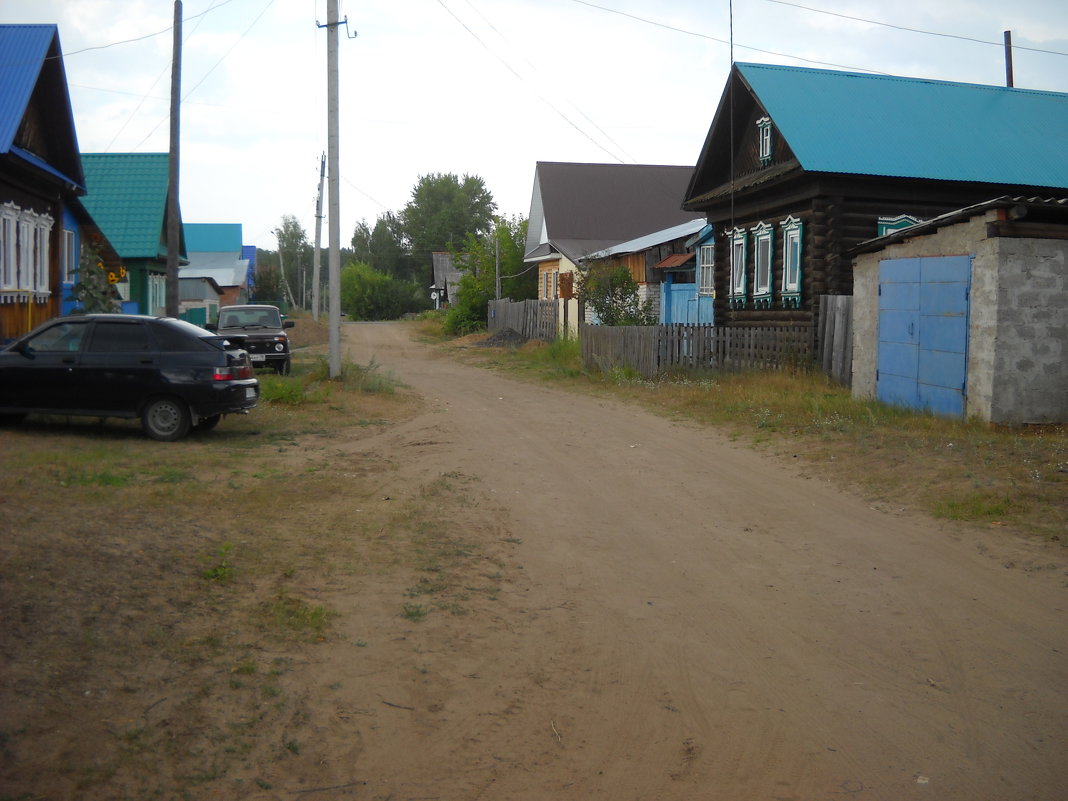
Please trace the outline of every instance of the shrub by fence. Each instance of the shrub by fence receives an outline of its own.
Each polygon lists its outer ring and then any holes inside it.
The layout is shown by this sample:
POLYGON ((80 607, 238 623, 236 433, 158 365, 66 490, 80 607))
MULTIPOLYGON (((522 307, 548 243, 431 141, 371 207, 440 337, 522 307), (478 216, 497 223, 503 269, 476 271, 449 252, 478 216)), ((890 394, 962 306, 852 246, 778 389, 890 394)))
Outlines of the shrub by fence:
POLYGON ((757 369, 780 369, 787 366, 813 363, 813 329, 809 324, 780 326, 742 327, 676 324, 672 325, 611 327, 607 326, 581 325, 579 331, 580 347, 584 366, 588 369, 608 370, 618 367, 630 368, 645 378, 653 378, 661 372, 674 368, 734 370, 757 369))
POLYGON ((555 340, 557 333, 557 313, 558 305, 555 300, 529 300, 514 302, 507 299, 489 301, 487 328, 491 335, 509 328, 529 339, 538 339, 548 341, 555 340))

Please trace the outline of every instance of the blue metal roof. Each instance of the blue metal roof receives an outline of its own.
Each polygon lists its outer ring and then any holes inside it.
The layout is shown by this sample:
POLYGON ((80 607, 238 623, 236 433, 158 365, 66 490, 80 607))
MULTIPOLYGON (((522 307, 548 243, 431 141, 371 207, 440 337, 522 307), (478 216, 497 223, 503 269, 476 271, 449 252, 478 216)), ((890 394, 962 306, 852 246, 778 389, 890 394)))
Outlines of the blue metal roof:
POLYGON ((0 83, 0 154, 9 152, 20 125, 41 72, 44 61, 57 30, 56 25, 2 25, 0 29, 0 75, 4 76, 0 83))
POLYGON ((981 182, 1061 188, 1068 187, 1068 154, 1064 132, 1068 130, 1068 94, 1054 92, 793 67, 737 63, 738 70, 806 171, 981 182))

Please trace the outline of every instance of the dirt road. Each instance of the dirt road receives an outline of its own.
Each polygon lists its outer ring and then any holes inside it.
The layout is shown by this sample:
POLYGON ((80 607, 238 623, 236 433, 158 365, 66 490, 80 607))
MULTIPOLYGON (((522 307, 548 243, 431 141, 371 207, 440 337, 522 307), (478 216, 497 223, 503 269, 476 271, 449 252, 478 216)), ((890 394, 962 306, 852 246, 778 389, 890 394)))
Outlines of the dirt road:
POLYGON ((363 444, 383 454, 405 453, 399 477, 467 476, 487 522, 514 543, 515 580, 492 621, 435 622, 444 645, 423 654, 437 679, 397 684, 395 715, 361 731, 360 758, 375 797, 452 799, 764 799, 812 801, 831 799, 1050 799, 1068 799, 1068 634, 1064 567, 1028 573, 1005 567, 1014 552, 1030 547, 942 526, 899 509, 878 509, 806 473, 801 463, 758 455, 709 430, 673 423, 641 410, 519 382, 436 355, 396 324, 345 324, 348 358, 364 364, 373 358, 428 398, 428 412, 363 444))

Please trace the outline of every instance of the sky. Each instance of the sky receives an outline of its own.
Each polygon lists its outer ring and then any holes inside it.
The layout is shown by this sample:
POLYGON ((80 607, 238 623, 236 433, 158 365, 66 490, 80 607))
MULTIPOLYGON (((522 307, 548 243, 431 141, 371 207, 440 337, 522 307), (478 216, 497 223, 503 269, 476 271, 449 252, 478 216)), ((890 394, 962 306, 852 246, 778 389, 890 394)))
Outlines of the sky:
MULTIPOLYGON (((339 222, 342 246, 348 246, 357 223, 402 210, 421 176, 435 174, 482 177, 502 216, 528 216, 537 161, 695 165, 733 60, 886 74, 993 85, 1005 85, 1004 30, 1012 31, 1014 84, 1017 88, 1068 92, 1068 4, 1062 0, 797 0, 339 0, 342 25, 339 38, 339 222)), ((326 0, 183 0, 180 206, 185 223, 241 223, 244 243, 275 250, 283 214, 296 217, 313 242, 320 161, 328 142, 326 0)), ((57 23, 81 152, 167 152, 168 146, 174 0, 0 0, 0 23, 57 23)), ((328 223, 324 218, 321 242, 328 244, 328 223)))

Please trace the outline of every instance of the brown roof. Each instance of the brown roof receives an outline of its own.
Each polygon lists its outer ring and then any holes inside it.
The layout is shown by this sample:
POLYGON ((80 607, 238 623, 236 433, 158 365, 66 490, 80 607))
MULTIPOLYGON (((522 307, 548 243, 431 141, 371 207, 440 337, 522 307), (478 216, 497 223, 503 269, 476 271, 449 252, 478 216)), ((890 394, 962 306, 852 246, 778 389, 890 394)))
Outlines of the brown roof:
POLYGON ((654 269, 667 269, 679 267, 694 259, 696 255, 694 252, 670 255, 654 265, 654 269))

